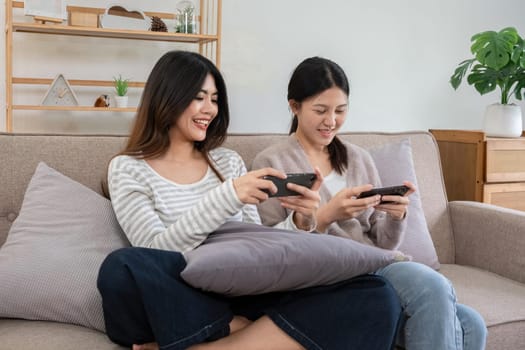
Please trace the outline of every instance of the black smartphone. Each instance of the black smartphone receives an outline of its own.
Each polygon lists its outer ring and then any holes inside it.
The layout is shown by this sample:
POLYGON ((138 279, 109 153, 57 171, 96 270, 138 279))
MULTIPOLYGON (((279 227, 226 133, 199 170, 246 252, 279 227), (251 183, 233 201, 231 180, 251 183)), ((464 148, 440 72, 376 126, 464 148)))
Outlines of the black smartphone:
MULTIPOLYGON (((357 196, 357 199, 364 198, 376 195, 382 195, 380 196, 389 195, 397 195, 402 196, 406 194, 406 193, 409 189, 410 188, 404 185, 398 185, 400 186, 395 186, 379 188, 374 188, 368 191, 365 191, 361 193, 357 196)), ((381 201, 381 204, 388 203, 390 203, 387 201, 381 201)))
POLYGON ((300 194, 287 188, 287 183, 293 183, 310 188, 311 188, 317 177, 315 173, 292 173, 288 174, 286 179, 282 179, 274 176, 266 176, 263 178, 273 182, 276 186, 278 190, 277 192, 273 194, 268 191, 266 191, 269 195, 269 197, 295 196, 300 194))

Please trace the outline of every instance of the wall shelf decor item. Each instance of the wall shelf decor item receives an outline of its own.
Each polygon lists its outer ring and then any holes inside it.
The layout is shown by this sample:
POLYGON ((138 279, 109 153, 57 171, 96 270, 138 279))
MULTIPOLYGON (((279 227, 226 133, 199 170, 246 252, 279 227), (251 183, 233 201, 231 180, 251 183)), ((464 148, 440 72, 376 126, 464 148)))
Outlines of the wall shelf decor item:
MULTIPOLYGON (((196 18, 199 29, 199 34, 176 33, 172 27, 169 32, 145 30, 135 30, 116 28, 99 28, 99 18, 106 13, 106 8, 67 6, 67 12, 65 17, 74 23, 52 25, 14 20, 24 16, 24 1, 6 0, 6 41, 6 132, 14 132, 14 119, 17 111, 28 110, 42 111, 117 112, 136 112, 136 107, 117 108, 112 105, 106 108, 94 107, 92 101, 98 97, 94 95, 89 105, 56 105, 13 104, 14 86, 22 86, 16 92, 18 97, 23 97, 23 85, 49 85, 53 83, 54 79, 48 76, 49 72, 43 72, 38 76, 13 76, 13 62, 19 61, 16 54, 14 42, 23 42, 27 33, 42 35, 57 35, 74 37, 76 41, 84 40, 84 37, 101 39, 106 38, 188 44, 188 49, 197 51, 211 60, 220 67, 222 0, 198 0, 199 14, 196 18)), ((61 73, 65 73, 68 77, 68 83, 78 94, 83 87, 105 87, 110 88, 114 86, 114 80, 90 80, 67 73, 67 63, 60 67, 61 73)), ((146 17, 147 28, 150 28, 152 16, 163 19, 175 21, 175 13, 153 12, 143 11, 146 17)), ((129 82, 129 88, 143 88, 145 82, 129 82)), ((89 76, 90 70, 87 66, 84 74, 89 76)), ((109 62, 106 64, 118 66, 118 62, 109 62)), ((57 45, 67 45, 62 41, 57 41, 57 45)), ((41 1, 48 3, 54 0, 41 1)), ((60 72, 52 72, 54 76, 60 72)), ((76 59, 72 55, 71 60, 76 59)), ((134 58, 125 58, 131 60, 134 58)))
POLYGON ((66 0, 24 0, 24 15, 34 16, 37 18, 43 18, 56 19, 61 21, 67 18, 66 0))
POLYGON ((40 105, 53 106, 79 106, 78 100, 74 92, 69 83, 62 74, 59 74, 52 83, 50 87, 46 93, 40 105))
POLYGON ((142 11, 138 10, 128 10, 121 6, 115 5, 107 8, 105 13, 101 16, 100 23, 102 28, 120 29, 139 30, 147 31, 150 26, 150 21, 142 11))
POLYGON ((190 33, 194 34, 199 32, 197 30, 196 11, 195 6, 192 1, 186 0, 182 0, 177 3, 177 12, 175 16, 176 24, 175 31, 181 33, 190 33))

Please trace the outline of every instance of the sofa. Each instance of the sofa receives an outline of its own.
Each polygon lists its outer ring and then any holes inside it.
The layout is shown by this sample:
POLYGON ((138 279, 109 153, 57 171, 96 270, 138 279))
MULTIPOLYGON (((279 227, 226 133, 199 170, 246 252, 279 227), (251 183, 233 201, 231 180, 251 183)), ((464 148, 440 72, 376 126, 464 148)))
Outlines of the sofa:
MULTIPOLYGON (((525 212, 517 211, 475 202, 448 202, 444 185, 438 148, 432 135, 424 130, 394 133, 364 132, 343 133, 342 137, 365 148, 375 147, 402 139, 409 139, 412 149, 413 162, 425 218, 440 264, 439 271, 453 282, 459 301, 477 309, 485 319, 488 329, 487 349, 508 350, 525 349, 525 212)), ((125 136, 86 135, 14 134, 0 133, 0 244, 4 243, 11 226, 20 210, 26 189, 38 163, 42 161, 63 174, 99 193, 109 159, 122 147, 125 141, 125 136)), ((0 323, 0 349, 118 349, 122 348, 111 342, 103 332, 73 324, 46 321, 1 318, 0 323)), ((248 166, 258 151, 284 138, 285 134, 237 134, 228 136, 225 146, 240 152, 248 166)))

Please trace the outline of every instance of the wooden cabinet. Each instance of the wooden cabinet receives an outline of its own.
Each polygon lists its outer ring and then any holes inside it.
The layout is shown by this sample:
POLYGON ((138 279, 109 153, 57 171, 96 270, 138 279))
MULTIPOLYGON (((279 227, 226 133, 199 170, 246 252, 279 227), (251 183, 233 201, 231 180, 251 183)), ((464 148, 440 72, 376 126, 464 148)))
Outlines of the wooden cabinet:
POLYGON ((525 134, 519 138, 497 138, 487 137, 482 131, 450 130, 442 130, 432 129, 430 131, 436 139, 439 147, 448 199, 453 200, 473 200, 525 211, 525 134))
MULTIPOLYGON (((157 41, 188 44, 197 46, 200 53, 214 61, 216 65, 220 66, 221 16, 221 10, 222 0, 199 0, 200 15, 197 19, 200 30, 200 34, 186 34, 170 32, 157 32, 137 30, 111 29, 92 27, 74 26, 62 24, 37 23, 27 22, 28 17, 23 16, 24 1, 6 0, 6 132, 13 132, 13 112, 19 110, 69 111, 124 112, 133 112, 137 108, 102 108, 90 106, 49 106, 22 104, 13 105, 14 85, 50 85, 56 75, 46 76, 46 72, 42 72, 42 76, 13 76, 13 62, 16 58, 16 54, 13 49, 13 40, 24 40, 23 33, 33 33, 45 35, 58 35, 79 38, 85 37, 125 39, 130 40, 157 41), (26 21, 14 21, 15 15, 22 19, 26 21)), ((78 79, 72 79, 68 76, 70 85, 84 87, 113 87, 113 81, 89 80, 85 76, 78 79)), ((102 15, 106 9, 68 6, 68 14, 71 10, 80 11, 95 16, 102 15)), ((143 12, 147 17, 156 16, 162 19, 174 19, 174 13, 150 12, 143 12)), ((130 82, 130 88, 142 88, 145 82, 130 82)), ((118 66, 118 62, 109 62, 106 64, 118 66)), ((85 73, 89 77, 89 68, 85 73)))

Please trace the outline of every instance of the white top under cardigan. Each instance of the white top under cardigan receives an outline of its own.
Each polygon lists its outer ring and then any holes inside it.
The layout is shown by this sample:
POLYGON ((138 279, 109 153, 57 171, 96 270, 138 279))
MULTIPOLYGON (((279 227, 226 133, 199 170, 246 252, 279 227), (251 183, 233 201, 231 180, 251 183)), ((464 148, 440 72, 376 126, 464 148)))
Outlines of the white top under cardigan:
MULTIPOLYGON (((387 249, 396 249, 401 243, 406 226, 406 220, 397 220, 383 212, 370 208, 357 217, 332 223, 327 229, 327 233, 353 239, 357 241, 387 249)), ((310 165, 306 154, 294 135, 290 135, 285 141, 271 146, 259 153, 253 161, 252 168, 257 169, 265 167, 272 167, 288 173, 313 172, 312 166, 310 165)), ((348 167, 344 175, 346 179, 346 187, 354 187, 370 183, 376 187, 380 187, 381 185, 377 169, 370 154, 361 147, 343 141, 348 153, 348 167)), ((288 211, 281 206, 277 200, 271 199, 257 206, 264 225, 272 225, 281 221, 289 215, 288 211)), ((326 186, 322 185, 319 192, 321 197, 321 205, 327 203, 333 196, 326 186)))
MULTIPOLYGON (((209 152, 210 158, 226 181, 222 182, 210 168, 202 179, 192 184, 178 184, 163 177, 156 172, 143 160, 128 156, 117 156, 110 162, 108 172, 108 186, 112 204, 117 218, 131 244, 137 246, 184 252, 194 249, 202 243, 210 233, 226 222, 231 220, 260 224, 260 219, 255 205, 244 205, 239 199, 234 188, 232 179, 245 174, 246 168, 242 159, 236 152, 222 147, 209 152)), ((291 216, 280 221, 275 227, 291 230, 297 230, 291 216)))

